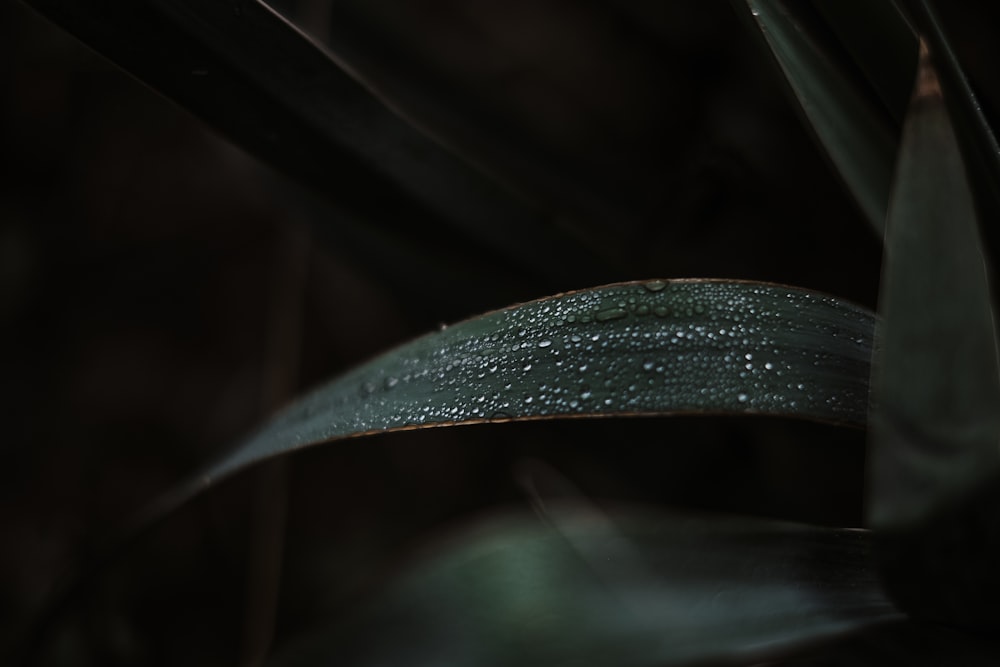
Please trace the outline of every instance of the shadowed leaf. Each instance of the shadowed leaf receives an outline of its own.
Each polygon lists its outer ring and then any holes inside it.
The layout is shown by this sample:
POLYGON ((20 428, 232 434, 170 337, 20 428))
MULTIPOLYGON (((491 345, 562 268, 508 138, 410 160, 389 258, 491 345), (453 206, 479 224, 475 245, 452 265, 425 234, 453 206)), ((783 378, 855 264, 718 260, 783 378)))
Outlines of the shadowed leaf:
POLYGON ((892 1, 886 0, 812 0, 812 4, 822 16, 826 24, 836 35, 840 43, 851 56, 894 121, 897 127, 901 127, 909 102, 912 81, 917 63, 918 39, 905 18, 892 1))
MULTIPOLYGON (((958 144, 968 167, 966 174, 982 220, 993 221, 1000 219, 1000 146, 973 88, 952 46, 946 26, 940 19, 933 3, 928 0, 897 0, 907 11, 912 22, 927 42, 937 71, 958 144)), ((995 269, 1000 261, 1000 225, 986 224, 980 228, 984 243, 984 251, 991 264, 986 267, 996 281, 995 269)))
POLYGON ((1000 379, 992 303, 975 210, 958 147, 927 50, 923 51, 917 84, 904 132, 887 228, 885 266, 880 300, 881 322, 873 381, 874 400, 870 514, 872 526, 886 536, 885 570, 896 595, 939 619, 974 623, 981 613, 999 621, 994 602, 1000 587, 994 564, 1000 549, 1000 532, 995 527, 996 483, 1000 475, 1000 379))
POLYGON ((211 125, 237 145, 329 197, 337 208, 339 225, 352 225, 355 216, 432 256, 443 240, 461 240, 468 253, 500 269, 512 261, 547 278, 555 274, 551 254, 562 250, 561 269, 574 263, 586 272, 593 255, 553 228, 554 213, 530 202, 460 158, 395 113, 331 55, 259 0, 136 0, 122 4, 97 1, 25 0, 27 4, 104 56, 211 125), (568 244, 577 252, 565 252, 568 244))
POLYGON ((866 89, 860 87, 828 51, 787 8, 784 3, 776 1, 746 0, 745 5, 781 70, 816 136, 872 226, 880 234, 883 229, 896 142, 888 114, 866 89))
POLYGON ((510 516, 485 522, 440 545, 372 601, 358 618, 279 654, 275 664, 430 665, 691 665, 713 660, 742 665, 765 656, 770 659, 801 645, 901 618, 882 593, 868 562, 869 533, 858 530, 819 528, 740 518, 707 518, 631 508, 601 514, 573 504, 549 505, 548 517, 556 522, 555 532, 524 516, 510 516))

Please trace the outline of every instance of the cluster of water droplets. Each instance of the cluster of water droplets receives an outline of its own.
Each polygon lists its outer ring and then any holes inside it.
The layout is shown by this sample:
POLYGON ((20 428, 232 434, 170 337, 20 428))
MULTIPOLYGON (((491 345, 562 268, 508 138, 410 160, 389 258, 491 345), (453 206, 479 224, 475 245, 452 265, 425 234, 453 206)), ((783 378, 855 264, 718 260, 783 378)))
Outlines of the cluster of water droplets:
POLYGON ((873 324, 872 314, 835 299, 780 286, 720 281, 649 281, 575 292, 517 306, 444 328, 388 353, 302 399, 248 445, 249 450, 271 448, 283 438, 300 444, 380 430, 454 422, 611 413, 660 413, 686 411, 798 414, 838 421, 862 422, 867 408, 867 382, 873 324))

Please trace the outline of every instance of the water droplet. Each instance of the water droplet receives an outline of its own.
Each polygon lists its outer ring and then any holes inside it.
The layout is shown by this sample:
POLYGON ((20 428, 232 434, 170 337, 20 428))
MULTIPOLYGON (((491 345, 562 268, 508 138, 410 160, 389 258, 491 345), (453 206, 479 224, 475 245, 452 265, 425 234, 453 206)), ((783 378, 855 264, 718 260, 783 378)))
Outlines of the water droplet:
POLYGON ((527 396, 524 398, 524 402, 527 404, 529 404, 533 402, 533 397, 529 396, 527 396))
POLYGON ((391 389, 399 383, 399 379, 395 377, 390 376, 385 379, 385 389, 391 389))
POLYGON ((543 340, 538 343, 538 347, 542 348, 546 348, 552 345, 551 340, 547 340, 543 340))
POLYGON ((651 371, 653 370, 655 365, 653 361, 647 361, 643 363, 643 369, 647 371, 651 371))
POLYGON ((604 322, 623 318, 627 316, 627 311, 621 307, 614 307, 616 308, 611 308, 600 311, 595 314, 595 319, 599 322, 604 322))
POLYGON ((648 305, 644 304, 641 304, 636 307, 635 312, 637 315, 644 316, 648 315, 650 313, 650 309, 648 305))
POLYGON ((657 280, 653 280, 645 283, 643 285, 647 290, 653 292, 657 292, 661 291, 666 288, 667 284, 665 281, 657 280))
POLYGON ((592 392, 590 391, 585 391, 581 393, 580 398, 583 400, 587 400, 592 397, 592 392))
POLYGON ((581 342, 582 338, 578 335, 577 334, 573 334, 572 336, 571 334, 570 340, 575 343, 577 343, 581 342))
POLYGON ((363 395, 370 395, 374 392, 376 388, 373 382, 367 381, 362 384, 361 391, 363 395))
POLYGON ((658 317, 664 317, 670 314, 669 308, 665 306, 659 305, 653 308, 654 315, 658 317))
POLYGON ((527 364, 523 367, 523 371, 525 371, 526 372, 531 370, 532 366, 529 362, 528 364, 527 364))
POLYGON ((737 397, 739 402, 746 402, 749 398, 747 394, 743 393, 739 393, 737 397))

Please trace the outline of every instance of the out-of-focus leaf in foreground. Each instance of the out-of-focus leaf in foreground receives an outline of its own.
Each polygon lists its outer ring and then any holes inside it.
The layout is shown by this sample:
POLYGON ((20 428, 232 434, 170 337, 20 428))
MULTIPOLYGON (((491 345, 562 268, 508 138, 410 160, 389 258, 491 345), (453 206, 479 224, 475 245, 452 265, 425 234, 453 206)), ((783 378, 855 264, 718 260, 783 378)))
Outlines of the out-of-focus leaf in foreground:
POLYGON ((489 521, 443 544, 388 586, 354 619, 339 623, 337 629, 293 646, 275 661, 282 666, 314 664, 392 665, 682 665, 721 661, 743 664, 765 656, 769 659, 807 643, 901 618, 883 594, 869 563, 869 533, 859 530, 819 528, 741 518, 712 518, 631 508, 600 513, 571 504, 549 507, 547 518, 555 520, 555 530, 547 529, 530 517, 510 516, 489 521))
POLYGON ((963 165, 935 73, 924 46, 917 84, 904 132, 886 233, 886 256, 880 303, 882 314, 874 377, 871 524, 885 537, 884 572, 898 598, 919 611, 950 622, 978 623, 1000 621, 995 603, 1000 589, 995 560, 1000 556, 1000 530, 995 522, 1000 474, 1000 377, 992 302, 976 214, 963 165))
POLYGON ((370 433, 423 427, 517 419, 680 413, 753 413, 794 416, 858 425, 866 421, 873 316, 866 310, 829 297, 790 287, 760 283, 706 280, 653 281, 613 285, 554 296, 489 313, 415 340, 364 365, 304 397, 203 475, 199 483, 209 483, 250 463, 311 444, 370 433))
POLYGON ((816 136, 872 226, 880 235, 884 226, 896 141, 890 117, 881 104, 869 91, 859 86, 822 44, 790 12, 783 2, 775 0, 745 0, 745 4, 795 96, 816 136))

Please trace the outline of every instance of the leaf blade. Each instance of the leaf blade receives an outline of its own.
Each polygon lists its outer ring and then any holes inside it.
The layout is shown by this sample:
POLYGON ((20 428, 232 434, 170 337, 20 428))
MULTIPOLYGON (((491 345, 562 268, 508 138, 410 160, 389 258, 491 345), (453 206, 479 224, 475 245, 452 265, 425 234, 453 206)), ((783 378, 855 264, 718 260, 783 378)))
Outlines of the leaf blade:
POLYGON ((653 281, 619 284, 558 295, 486 314, 418 339, 368 363, 308 395, 200 477, 205 485, 253 462, 310 444, 378 432, 464 423, 583 416, 611 416, 689 412, 789 415, 855 425, 864 424, 867 410, 867 380, 874 320, 868 311, 839 300, 795 288, 754 282, 702 280, 653 281))
POLYGON ((745 0, 746 9, 778 65, 816 137, 874 230, 881 235, 886 211, 896 142, 892 129, 880 107, 859 90, 817 41, 813 39, 782 3, 756 0, 745 0))

